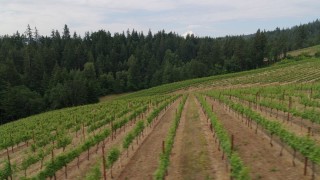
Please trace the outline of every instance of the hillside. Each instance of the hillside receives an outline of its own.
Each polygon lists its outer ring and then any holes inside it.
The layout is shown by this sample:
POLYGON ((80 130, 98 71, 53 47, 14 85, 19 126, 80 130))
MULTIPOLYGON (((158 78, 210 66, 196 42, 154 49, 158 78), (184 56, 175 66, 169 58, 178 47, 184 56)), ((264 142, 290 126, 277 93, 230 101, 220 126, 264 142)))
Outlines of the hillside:
POLYGON ((313 56, 317 53, 319 53, 320 55, 320 45, 315 45, 317 46, 314 46, 306 48, 296 50, 288 52, 288 55, 294 56, 303 55, 301 54, 306 54, 312 56, 313 56))
POLYGON ((45 179, 49 178, 64 179, 108 179, 112 177, 116 179, 125 179, 129 177, 135 179, 164 179, 180 179, 201 177, 211 179, 244 179, 272 178, 277 179, 304 179, 319 178, 320 152, 320 82, 320 58, 302 58, 285 60, 269 67, 241 72, 195 79, 162 85, 148 89, 111 98, 100 103, 56 110, 29 117, 0 126, 0 179, 45 179))
POLYGON ((277 28, 272 31, 265 31, 258 28, 254 34, 248 35, 219 37, 215 38, 209 37, 186 36, 185 38, 173 32, 139 32, 135 30, 112 34, 107 30, 103 30, 87 33, 82 37, 65 25, 63 31, 53 30, 50 36, 40 35, 41 29, 33 28, 28 25, 23 33, 17 32, 11 35, 0 35, 0 123, 8 122, 35 114, 52 110, 98 102, 100 97, 105 95, 131 92, 158 86, 164 84, 202 77, 245 71, 263 67, 277 62, 284 57, 288 51, 304 48, 320 44, 319 32, 320 22, 316 20, 309 23, 284 29, 277 28))
POLYGON ((242 84, 256 84, 289 83, 303 83, 317 81, 320 79, 318 70, 319 66, 318 58, 305 58, 303 61, 299 60, 297 61, 293 59, 291 60, 284 60, 281 62, 273 65, 269 67, 235 73, 200 78, 173 83, 167 84, 144 90, 128 94, 119 98, 139 97, 139 96, 160 94, 172 92, 181 89, 185 89, 189 87, 194 88, 196 87, 201 89, 208 87, 222 87, 235 85, 242 84), (299 71, 295 73, 295 69, 299 69, 299 71))

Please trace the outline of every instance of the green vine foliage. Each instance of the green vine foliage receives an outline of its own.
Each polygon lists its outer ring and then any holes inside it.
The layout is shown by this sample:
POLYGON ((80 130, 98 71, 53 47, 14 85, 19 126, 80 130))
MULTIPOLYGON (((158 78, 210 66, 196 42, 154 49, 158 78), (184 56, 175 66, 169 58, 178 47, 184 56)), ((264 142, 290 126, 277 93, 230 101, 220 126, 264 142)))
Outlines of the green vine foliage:
POLYGON ((187 98, 186 94, 185 96, 183 96, 182 100, 178 107, 177 113, 175 117, 172 125, 169 130, 169 132, 166 138, 165 143, 165 150, 160 156, 160 161, 157 169, 154 174, 154 179, 160 180, 164 179, 166 171, 170 163, 170 157, 171 151, 173 147, 174 140, 176 133, 176 131, 180 122, 182 111, 187 98))
POLYGON ((232 168, 231 176, 236 179, 242 180, 246 180, 250 179, 249 172, 248 168, 246 167, 245 166, 238 154, 236 153, 231 150, 231 143, 229 134, 227 132, 219 121, 215 114, 212 112, 211 108, 204 98, 203 96, 199 95, 197 97, 202 107, 210 119, 211 123, 216 134, 216 135, 221 143, 221 146, 223 150, 226 154, 231 163, 231 170, 232 168))
POLYGON ((242 104, 236 103, 227 98, 223 96, 219 96, 219 94, 214 92, 213 92, 206 94, 209 96, 219 100, 237 112, 253 120, 261 126, 271 134, 273 134, 277 136, 285 143, 293 149, 299 151, 303 156, 308 157, 311 161, 317 163, 315 164, 320 164, 320 146, 316 144, 316 142, 307 137, 300 137, 288 131, 284 128, 282 127, 281 123, 272 121, 270 121, 262 116, 261 115, 250 108, 243 106, 242 104))
POLYGON ((109 152, 107 156, 107 167, 110 167, 108 168, 112 167, 113 164, 119 159, 120 155, 120 150, 117 148, 112 148, 109 152))

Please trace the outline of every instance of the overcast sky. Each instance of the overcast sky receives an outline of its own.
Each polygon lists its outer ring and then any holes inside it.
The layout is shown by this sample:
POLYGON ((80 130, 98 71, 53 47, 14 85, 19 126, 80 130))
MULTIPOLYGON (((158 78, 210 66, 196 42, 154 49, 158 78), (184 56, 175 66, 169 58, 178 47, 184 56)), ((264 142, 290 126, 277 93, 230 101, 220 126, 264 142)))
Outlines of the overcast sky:
POLYGON ((314 0, 218 0, 109 0, 0 0, 0 35, 8 34, 10 35, 17 31, 24 33, 28 23, 32 28, 37 27, 41 35, 49 35, 53 28, 62 32, 64 24, 68 25, 71 32, 75 31, 82 36, 87 31, 96 31, 100 29, 108 30, 112 33, 125 31, 133 29, 147 33, 150 28, 153 33, 163 29, 167 32, 172 31, 181 34, 190 31, 194 32, 197 36, 207 36, 216 37, 228 35, 237 35, 254 33, 258 28, 268 30, 272 30, 277 27, 284 28, 313 21, 320 17, 320 0, 314 0))

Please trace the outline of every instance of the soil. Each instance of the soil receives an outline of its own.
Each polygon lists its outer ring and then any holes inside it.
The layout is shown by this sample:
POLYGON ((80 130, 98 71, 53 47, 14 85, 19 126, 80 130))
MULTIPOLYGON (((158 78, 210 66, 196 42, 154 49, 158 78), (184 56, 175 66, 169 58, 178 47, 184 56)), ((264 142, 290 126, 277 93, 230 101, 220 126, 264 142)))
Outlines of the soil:
POLYGON ((243 160, 245 165, 249 167, 251 179, 311 179, 310 174, 310 169, 307 176, 303 176, 303 170, 304 166, 301 162, 296 160, 296 164, 295 168, 292 164, 292 157, 290 153, 284 151, 282 156, 279 155, 281 147, 276 143, 274 141, 273 146, 270 146, 268 136, 261 131, 257 135, 254 130, 249 128, 238 118, 230 112, 225 109, 223 105, 211 99, 207 98, 210 103, 213 104, 214 110, 218 118, 226 129, 230 135, 233 134, 235 138, 234 142, 235 146, 235 150, 239 153, 240 158, 243 160))
POLYGON ((170 108, 168 108, 166 112, 157 123, 154 128, 150 133, 143 141, 135 153, 130 159, 127 163, 124 168, 119 174, 120 175, 115 175, 115 179, 135 179, 139 180, 148 179, 153 179, 153 175, 155 171, 158 166, 160 155, 162 151, 162 143, 166 137, 175 115, 176 110, 180 101, 176 101, 170 108))
POLYGON ((206 118, 194 96, 190 95, 185 105, 185 109, 183 110, 182 115, 175 139, 174 146, 172 150, 168 172, 166 179, 170 180, 181 179, 229 179, 228 171, 227 173, 226 168, 226 164, 221 158, 221 152, 219 152, 215 146, 213 137, 208 125, 206 118))

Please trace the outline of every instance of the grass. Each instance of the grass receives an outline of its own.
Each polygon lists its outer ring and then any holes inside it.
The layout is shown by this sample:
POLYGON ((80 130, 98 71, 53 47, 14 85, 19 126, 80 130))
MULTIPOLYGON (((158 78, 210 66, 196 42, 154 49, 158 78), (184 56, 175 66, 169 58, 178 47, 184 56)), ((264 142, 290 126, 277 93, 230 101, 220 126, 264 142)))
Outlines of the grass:
POLYGON ((278 171, 278 168, 277 170, 274 166, 271 170, 270 168, 270 172, 274 172, 278 171))
POLYGON ((306 48, 301 49, 288 52, 288 55, 294 56, 298 56, 302 54, 306 54, 309 55, 314 56, 316 52, 320 52, 320 45, 315 45, 317 46, 314 46, 306 48))
POLYGON ((99 102, 102 102, 114 100, 114 99, 119 98, 122 96, 129 94, 131 93, 123 93, 121 94, 114 94, 103 96, 99 98, 99 102))
MULTIPOLYGON (((205 137, 202 133, 198 132, 201 131, 201 127, 199 124, 200 119, 194 98, 191 98, 189 102, 189 108, 186 115, 186 125, 184 133, 184 141, 182 157, 182 164, 184 165, 182 170, 184 179, 195 179, 199 172, 207 173, 206 171, 210 166, 209 154, 206 148, 207 142, 205 137)), ((212 179, 209 174, 205 174, 207 175, 202 178, 208 179, 212 179)))

